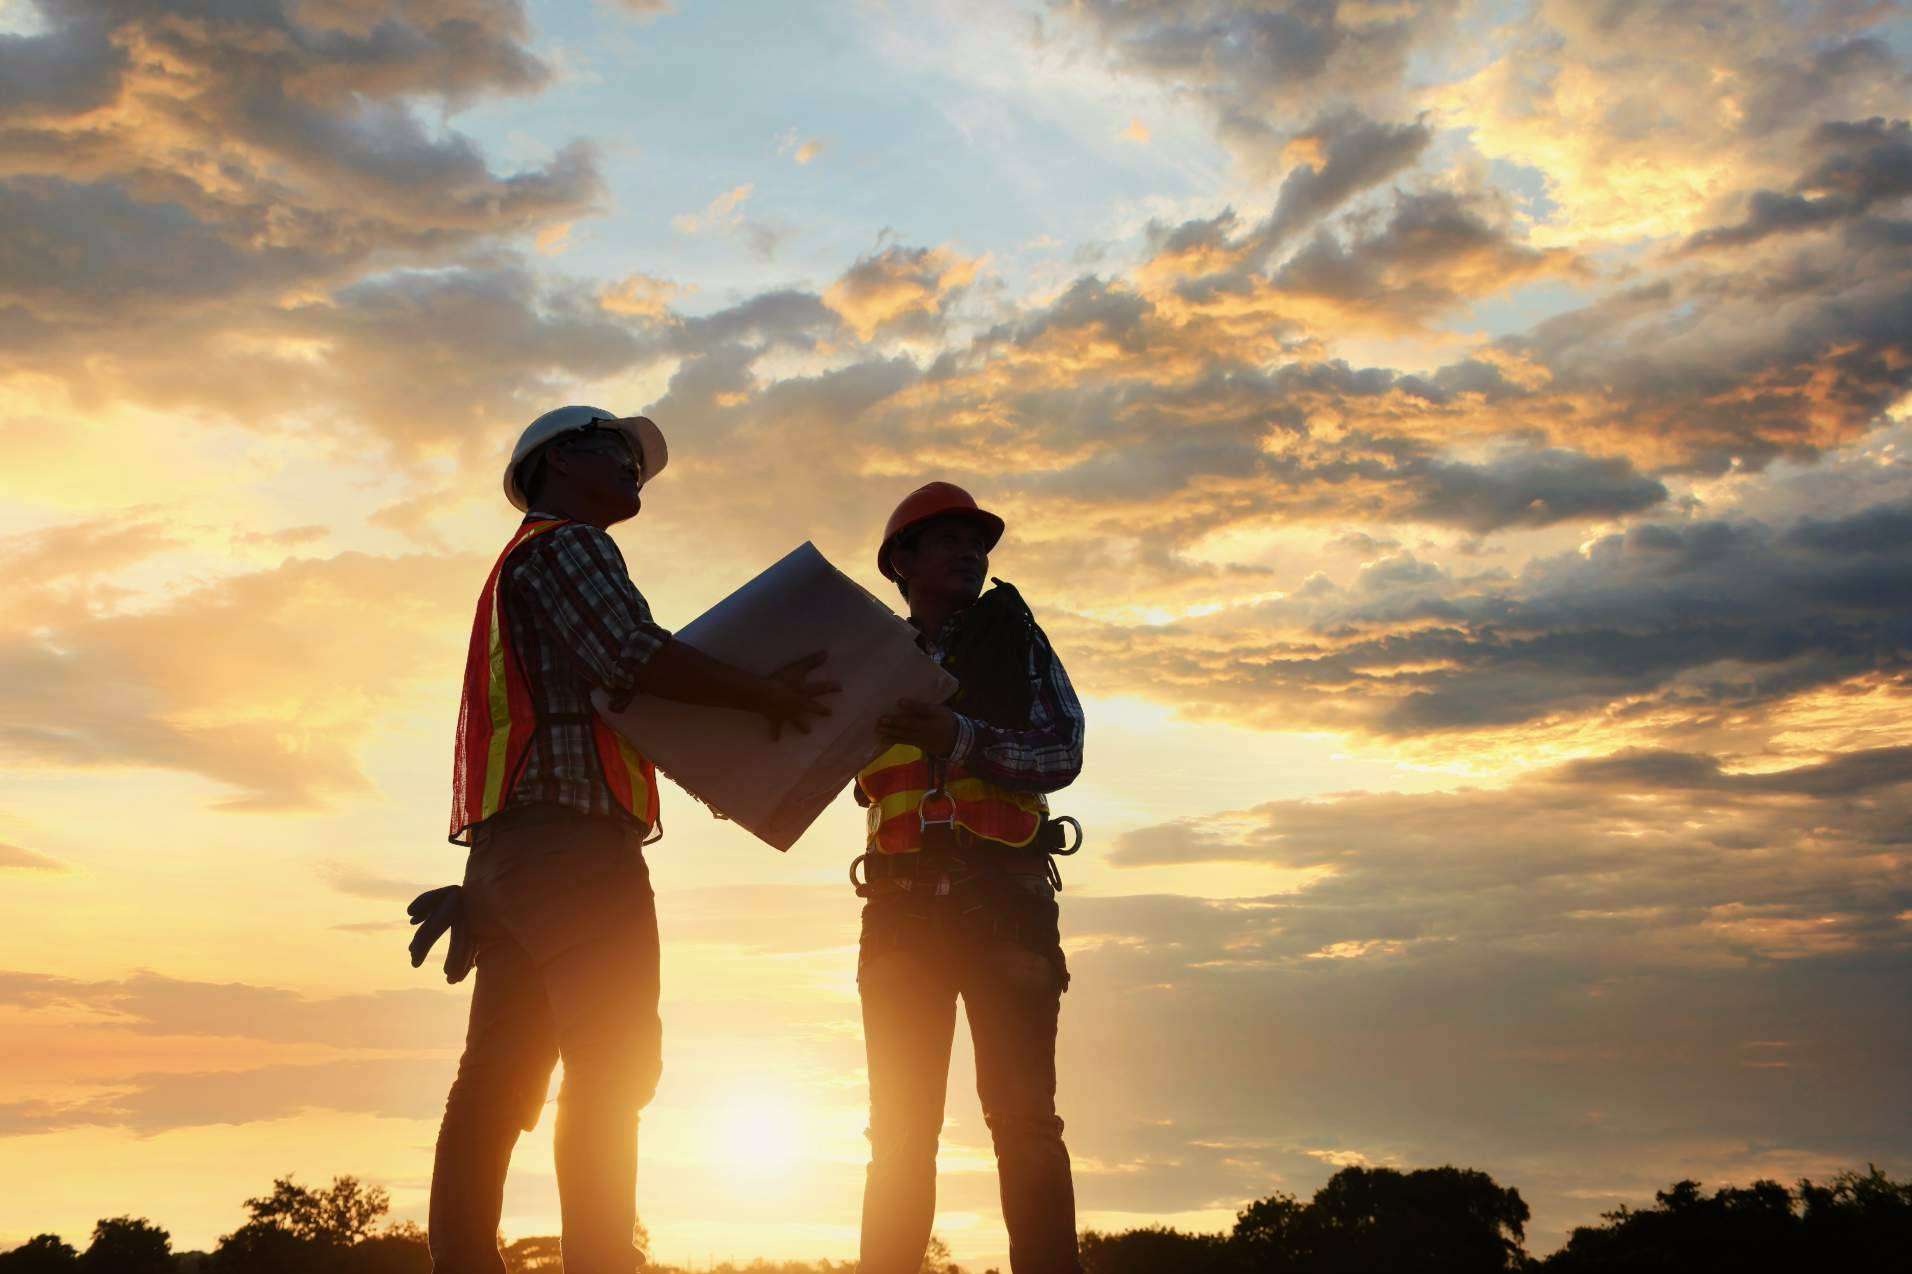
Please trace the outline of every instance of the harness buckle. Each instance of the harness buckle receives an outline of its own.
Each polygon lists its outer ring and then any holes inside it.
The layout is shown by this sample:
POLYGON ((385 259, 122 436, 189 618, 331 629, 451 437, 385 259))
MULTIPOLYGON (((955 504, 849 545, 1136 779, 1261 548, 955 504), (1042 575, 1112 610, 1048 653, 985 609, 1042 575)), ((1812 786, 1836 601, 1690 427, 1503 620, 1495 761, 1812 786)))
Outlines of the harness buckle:
POLYGON ((932 826, 954 826, 957 813, 956 803, 953 796, 944 788, 938 787, 925 790, 918 804, 919 830, 925 831, 932 826), (947 803, 948 815, 942 818, 931 818, 926 812, 926 808, 933 797, 940 797, 947 803))

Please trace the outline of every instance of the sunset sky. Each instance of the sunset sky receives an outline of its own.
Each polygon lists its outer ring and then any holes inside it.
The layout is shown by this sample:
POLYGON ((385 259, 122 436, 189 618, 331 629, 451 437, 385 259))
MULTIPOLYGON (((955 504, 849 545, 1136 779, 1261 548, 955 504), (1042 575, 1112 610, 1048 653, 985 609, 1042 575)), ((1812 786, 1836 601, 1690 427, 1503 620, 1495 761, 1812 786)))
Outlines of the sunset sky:
MULTIPOLYGON (((571 401, 655 417, 673 458, 617 539, 662 624, 680 625, 805 538, 885 598, 873 551, 890 506, 930 477, 961 482, 1009 522, 991 570, 1023 588, 1085 698, 1087 769, 1055 803, 1090 831, 1065 873, 1061 1094, 1084 1226, 1224 1228, 1251 1198, 1313 1191, 1341 1164, 1479 1167, 1530 1201, 1532 1250, 1670 1183, 1912 1169, 1912 211, 1912 21, 1893 2, 994 0, 0 0, 0 870, 0 1246, 129 1211, 209 1248, 276 1175, 360 1175, 422 1221, 434 1133, 470 990, 406 964, 404 902, 462 871, 444 837, 456 696, 474 596, 516 519, 498 489, 503 457, 533 415, 571 401)), ((663 1258, 852 1256, 865 1148, 850 860, 862 823, 847 798, 781 856, 668 787, 652 865, 664 937, 665 1078, 643 1124, 640 1211, 663 1258)), ((967 1045, 958 1035, 937 1231, 977 1268, 1006 1251, 967 1045)), ((505 1234, 555 1232, 549 1113, 518 1151, 505 1234)))

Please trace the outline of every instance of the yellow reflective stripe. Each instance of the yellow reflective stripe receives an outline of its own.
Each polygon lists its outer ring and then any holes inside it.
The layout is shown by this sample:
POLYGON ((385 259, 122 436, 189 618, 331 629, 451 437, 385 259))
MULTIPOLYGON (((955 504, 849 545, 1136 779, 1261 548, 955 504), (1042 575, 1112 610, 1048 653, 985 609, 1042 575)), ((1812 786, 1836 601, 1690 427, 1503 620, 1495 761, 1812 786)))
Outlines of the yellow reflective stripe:
POLYGON ((630 812, 642 819, 651 820, 652 795, 649 777, 644 770, 642 755, 621 735, 614 732, 620 757, 627 773, 631 802, 630 812))
POLYGON ((904 813, 915 814, 924 795, 923 790, 913 790, 894 793, 871 805, 873 825, 878 825, 904 813))
MULTIPOLYGON (((946 784, 946 791, 956 801, 955 822, 974 833, 1013 847, 1029 844, 1039 830, 1041 817, 1047 810, 1046 798, 1040 794, 1018 792, 972 776, 956 779, 946 784), (985 812, 975 807, 991 803, 1007 805, 1032 819, 1028 834, 1016 840, 1006 840, 975 824, 987 820, 979 816, 985 812)), ((868 817, 868 840, 873 843, 877 841, 884 826, 897 818, 916 819, 925 796, 925 789, 899 791, 870 805, 868 817)), ((914 841, 921 826, 913 823, 909 825, 910 838, 914 841)), ((938 798, 938 813, 948 809, 938 798)))
POLYGON ((863 769, 862 774, 870 774, 892 766, 912 763, 923 756, 922 752, 913 745, 898 743, 892 745, 863 769))
POLYGON ((481 813, 485 819, 496 813, 502 802, 511 725, 508 687, 506 681, 505 647, 502 637, 497 587, 494 583, 489 624, 488 667, 488 703, 491 723, 481 813))

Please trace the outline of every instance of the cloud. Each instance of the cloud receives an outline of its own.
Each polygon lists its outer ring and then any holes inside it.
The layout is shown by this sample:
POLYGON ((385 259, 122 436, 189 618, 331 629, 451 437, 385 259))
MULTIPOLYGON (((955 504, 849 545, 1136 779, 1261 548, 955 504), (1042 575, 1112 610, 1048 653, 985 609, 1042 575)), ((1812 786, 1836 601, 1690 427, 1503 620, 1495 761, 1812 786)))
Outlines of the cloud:
MULTIPOLYGON (((319 308, 341 315, 396 268, 445 266, 518 239, 548 236, 598 207, 603 193, 595 150, 580 141, 519 172, 495 172, 477 142, 444 123, 428 123, 483 97, 537 92, 550 71, 531 51, 524 9, 512 0, 407 0, 378 10, 327 0, 208 14, 185 0, 130 6, 89 2, 42 8, 43 33, 0 38, 0 61, 9 66, 0 95, 0 208, 16 251, 0 255, 0 374, 56 378, 80 406, 129 401, 160 408, 221 411, 245 422, 288 413, 292 405, 268 389, 325 377, 309 328, 319 308), (183 373, 211 357, 233 371, 216 379, 183 373)), ((473 278, 499 271, 496 259, 464 267, 473 278)), ((418 362, 397 380, 418 380, 418 362)))
POLYGON ((418 881, 385 876, 355 870, 335 863, 327 872, 329 882, 335 890, 350 896, 397 903, 407 903, 422 890, 418 881))
POLYGON ((606 285, 598 294, 598 302, 603 309, 614 314, 658 318, 665 314, 673 300, 694 291, 694 287, 637 272, 627 275, 606 285))
POLYGON ((755 183, 742 183, 714 197, 700 212, 679 214, 672 219, 673 226, 684 234, 696 234, 710 228, 736 224, 742 220, 741 205, 750 197, 755 183))
POLYGON ((603 300, 579 283, 543 280, 521 261, 505 255, 484 265, 383 273, 316 296, 301 296, 263 309, 220 301, 201 313, 167 313, 162 305, 138 322, 48 328, 0 353, 0 368, 23 374, 84 364, 86 376, 73 378, 69 389, 82 403, 133 402, 165 410, 211 411, 245 427, 268 428, 294 420, 318 427, 355 446, 378 448, 406 462, 449 452, 491 468, 502 433, 536 414, 558 388, 622 371, 657 353, 644 332, 654 318, 631 308, 630 297, 614 292, 603 300), (225 371, 215 379, 198 374, 206 358, 217 358, 225 371))
POLYGON ((143 1137, 181 1129, 277 1120, 312 1111, 364 1114, 390 1118, 429 1119, 442 1105, 442 1093, 456 1064, 446 1059, 378 1058, 195 1073, 159 1073, 130 1076, 111 1090, 75 1100, 0 1103, 0 1137, 33 1135, 87 1126, 121 1128, 143 1137))
POLYGON ((1591 6, 1551 0, 1528 9, 1497 33, 1485 64, 1435 89, 1425 99, 1489 157, 1527 166, 1543 181, 1552 209, 1548 229, 1555 238, 1583 242, 1687 236, 1708 224, 1716 207, 1784 172, 1801 142, 1826 119, 1854 119, 1903 109, 1903 74, 1882 31, 1889 9, 1853 9, 1851 23, 1827 25, 1828 7, 1761 3, 1698 6, 1664 0, 1618 6, 1591 6))
POLYGON ((1748 216, 1736 226, 1710 228, 1694 235, 1687 243, 1688 251, 1756 243, 1773 236, 1811 230, 1863 215, 1875 206, 1912 196, 1912 123, 1875 118, 1867 121, 1827 123, 1818 128, 1812 142, 1826 157, 1789 192, 1758 190, 1750 194, 1748 216))
POLYGON ((1387 225, 1345 244, 1327 231, 1320 233, 1276 270, 1272 281, 1276 294, 1326 303, 1332 313, 1359 315, 1373 328, 1408 328, 1451 309, 1460 300, 1495 294, 1544 274, 1571 272, 1577 264, 1568 251, 1532 249, 1492 223, 1463 198, 1446 192, 1398 196, 1387 225))
POLYGON ((0 870, 21 870, 60 873, 67 870, 64 864, 46 855, 12 844, 0 843, 0 870))
POLYGON ((1267 267, 1273 256, 1299 233, 1327 217, 1352 198, 1410 168, 1433 138, 1424 124, 1392 125, 1376 122, 1355 111, 1345 109, 1323 117, 1288 141, 1283 152, 1292 162, 1268 217, 1242 236, 1234 235, 1237 222, 1231 209, 1209 219, 1194 219, 1174 228, 1150 225, 1153 253, 1145 272, 1203 280, 1201 286, 1210 291, 1244 292, 1267 267))
POLYGON ((1591 721, 1673 730, 1715 725, 1844 684, 1901 676, 1908 633, 1894 602, 1912 569, 1901 525, 1912 525, 1912 507, 1900 501, 1829 519, 1808 519, 1778 527, 1752 521, 1648 523, 1598 538, 1581 551, 1533 559, 1516 576, 1451 577, 1401 556, 1366 568, 1393 572, 1352 592, 1320 591, 1138 631, 1088 624, 1071 631, 1079 674, 1112 684, 1146 685, 1162 697, 1248 722, 1310 723, 1401 738, 1518 730, 1571 730, 1591 721))
POLYGON ((1290 137, 1277 122, 1301 110, 1334 103, 1342 107, 1386 107, 1399 103, 1411 53, 1445 28, 1456 6, 1445 1, 1417 6, 1331 5, 1302 2, 1244 6, 1212 0, 1173 5, 1132 5, 1103 0, 1067 4, 1058 0, 1048 10, 1058 32, 1083 31, 1119 70, 1157 81, 1175 93, 1201 101, 1215 121, 1218 136, 1256 170, 1273 167, 1290 137))
POLYGON ((1638 473, 1622 458, 1592 458, 1568 451, 1516 451, 1477 466, 1442 461, 1430 465, 1413 503, 1404 511, 1408 519, 1458 526, 1482 534, 1517 525, 1543 526, 1562 521, 1619 518, 1654 508, 1667 500, 1668 490, 1662 483, 1638 473))
POLYGON ((741 238, 753 255, 768 261, 789 233, 786 228, 747 216, 742 209, 754 190, 754 183, 743 183, 715 196, 701 211, 678 214, 672 218, 672 227, 682 234, 724 233, 741 238))
MULTIPOLYGON (((151 766, 199 774, 233 787, 230 808, 269 809, 310 806, 365 785, 355 748, 392 694, 434 661, 453 659, 443 616, 469 604, 468 579, 456 566, 479 572, 480 564, 455 557, 380 557, 348 552, 332 558, 305 558, 187 589, 152 609, 107 612, 53 598, 0 630, 0 749, 18 765, 58 767, 151 766), (373 616, 358 603, 368 595, 385 599, 373 616)), ((72 535, 61 527, 47 534, 56 539, 72 535)))
POLYGON ((1912 801, 1912 759, 1893 747, 1750 771, 1703 753, 1625 752, 1531 774, 1506 787, 1423 794, 1346 793, 1182 820, 1123 834, 1112 854, 1124 866, 1241 862, 1311 870, 1295 892, 1225 901, 1180 897, 1064 897, 1063 927, 1075 980, 1064 1005, 1061 1060, 1075 1111, 1133 1112, 1132 1120, 1073 1117, 1072 1148, 1127 1167, 1140 1200, 1165 1190, 1153 1207, 1216 1205, 1241 1178, 1183 1147, 1224 1144, 1260 1191, 1322 1180, 1332 1168, 1304 1160, 1325 1145, 1405 1165, 1449 1160, 1484 1166, 1535 1204, 1538 1247, 1586 1217, 1589 1201, 1647 1197, 1670 1173, 1744 1179, 1895 1154, 1904 1130, 1877 1120, 1899 1083, 1896 1060, 1911 1040, 1893 1005, 1912 962, 1911 893, 1899 868, 1912 801), (1782 1094, 1839 1074, 1823 1102, 1789 1104, 1782 1094), (1174 1108, 1173 1126, 1147 1127, 1151 1112, 1174 1108))
POLYGON ((862 258, 823 293, 823 302, 838 313, 863 341, 879 335, 929 335, 940 331, 945 314, 975 275, 984 258, 964 258, 948 247, 912 249, 896 245, 862 258))
POLYGON ((97 1016, 104 1024, 140 1034, 318 1044, 340 1049, 441 1049, 461 1037, 466 997, 436 990, 383 991, 327 997, 241 983, 216 983, 177 979, 144 970, 122 979, 84 980, 24 971, 0 971, 0 1004, 35 1011, 82 1011, 97 1016))

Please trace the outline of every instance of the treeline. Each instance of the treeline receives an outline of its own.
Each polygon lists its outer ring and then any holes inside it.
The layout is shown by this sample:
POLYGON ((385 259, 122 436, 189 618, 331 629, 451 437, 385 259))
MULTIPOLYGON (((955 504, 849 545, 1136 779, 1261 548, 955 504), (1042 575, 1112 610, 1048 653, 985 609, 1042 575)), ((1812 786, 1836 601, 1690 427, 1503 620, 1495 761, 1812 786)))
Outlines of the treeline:
POLYGON ((1576 1228, 1565 1246, 1541 1260, 1528 1254, 1524 1246, 1529 1210, 1516 1189, 1501 1187, 1486 1173, 1451 1167, 1410 1171, 1356 1167, 1339 1170, 1306 1204, 1281 1193, 1249 1205, 1226 1234, 1191 1234, 1157 1226, 1107 1235, 1090 1230, 1081 1236, 1081 1259, 1088 1274, 1600 1274, 1750 1274, 1837 1271, 1841 1274, 1887 1274, 1912 1267, 1912 1183, 1895 1182, 1875 1168, 1841 1174, 1824 1186, 1803 1179, 1792 1190, 1772 1180, 1703 1194, 1699 1183, 1685 1180, 1658 1194, 1653 1208, 1603 1213, 1602 1225, 1576 1228))
MULTIPOLYGON (((1791 1189, 1771 1180, 1704 1193, 1697 1182, 1683 1181, 1656 1195, 1654 1207, 1604 1213, 1601 1225, 1576 1228, 1566 1246, 1539 1260, 1524 1247, 1529 1210, 1516 1189, 1501 1187, 1486 1173, 1450 1167, 1409 1171, 1353 1167, 1340 1170, 1307 1203, 1280 1192, 1245 1207, 1229 1232, 1206 1234, 1152 1226, 1115 1233, 1084 1231, 1079 1252, 1088 1274, 1637 1274, 1739 1274, 1825 1270, 1851 1274, 1904 1270, 1912 1250, 1912 1182, 1897 1182, 1875 1168, 1840 1174, 1823 1186, 1804 1179, 1791 1189)), ((424 1233, 412 1223, 382 1224, 390 1205, 384 1190, 341 1176, 325 1189, 311 1189, 282 1177, 268 1194, 244 1202, 248 1220, 208 1252, 173 1253, 168 1232, 141 1217, 102 1218, 84 1249, 45 1233, 0 1256, 0 1274, 431 1274, 424 1233)), ((560 1274, 559 1240, 544 1236, 517 1240, 501 1249, 511 1274, 560 1274)), ((856 1274, 856 1262, 758 1262, 709 1267, 698 1274, 856 1274)), ((966 1274, 934 1239, 921 1274, 966 1274)), ((693 1274, 684 1268, 653 1263, 652 1274, 693 1274)))

